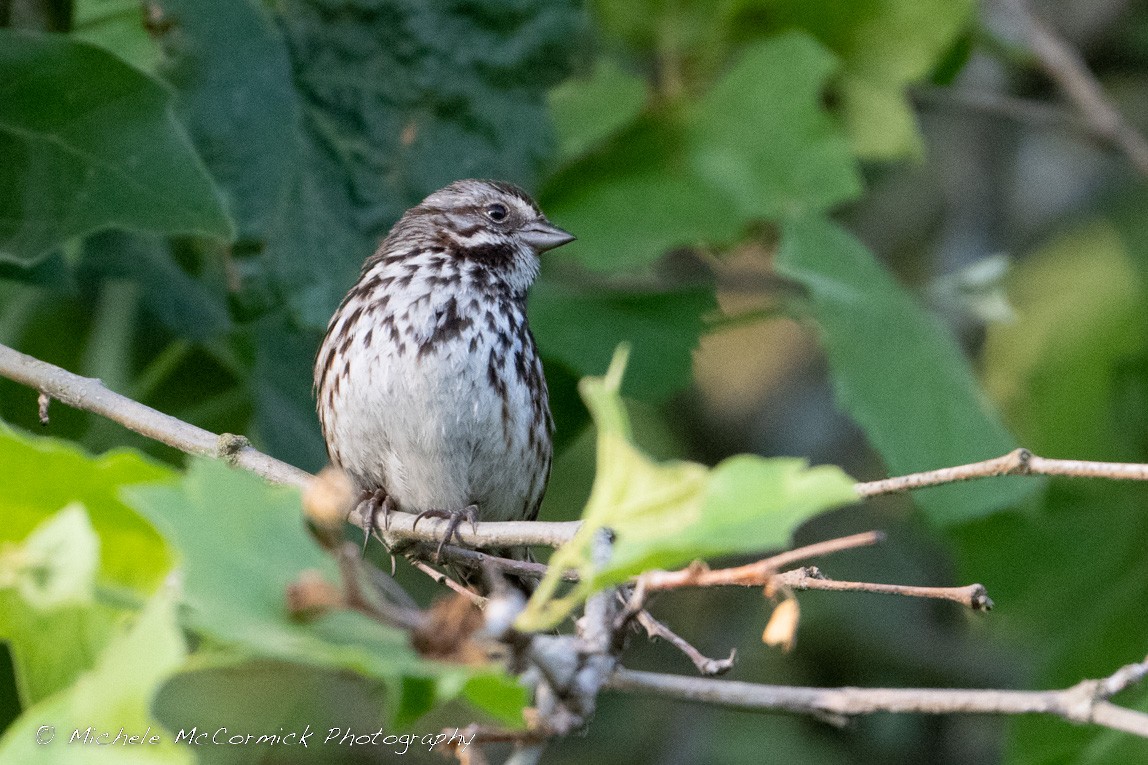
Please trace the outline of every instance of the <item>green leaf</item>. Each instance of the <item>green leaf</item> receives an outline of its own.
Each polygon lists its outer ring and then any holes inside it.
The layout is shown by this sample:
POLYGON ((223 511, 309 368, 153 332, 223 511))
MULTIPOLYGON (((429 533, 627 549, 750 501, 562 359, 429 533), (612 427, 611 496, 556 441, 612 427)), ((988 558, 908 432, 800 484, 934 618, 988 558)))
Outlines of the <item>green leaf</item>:
POLYGON ((168 107, 168 94, 158 82, 97 47, 65 37, 0 29, 0 256, 31 264, 68 239, 111 226, 162 233, 198 234, 228 239, 233 233, 212 182, 168 107))
POLYGON ((194 277, 180 267, 175 257, 175 246, 159 236, 111 231, 90 236, 85 240, 79 278, 90 276, 100 279, 129 279, 139 287, 138 295, 145 307, 163 325, 179 336, 198 341, 206 341, 228 330, 231 325, 225 285, 194 277))
POLYGON ((251 427, 253 440, 274 456, 307 470, 317 471, 327 463, 326 447, 320 431, 312 389, 312 366, 320 339, 316 333, 301 331, 275 316, 268 316, 250 328, 254 348, 255 360, 249 381, 255 410, 251 427))
POLYGON ((605 378, 584 378, 581 389, 598 429, 597 468, 592 493, 582 516, 583 524, 574 538, 551 556, 550 569, 516 623, 519 629, 534 631, 552 628, 595 591, 650 569, 674 567, 698 559, 786 546, 794 528, 813 514, 857 500, 852 479, 833 466, 808 467, 804 460, 787 458, 767 459, 746 454, 727 459, 712 469, 687 461, 654 462, 633 445, 629 421, 619 393, 627 353, 624 348, 617 353, 605 378), (613 531, 612 555, 606 565, 596 565, 591 556, 591 544, 601 528, 613 531), (581 579, 564 598, 554 597, 564 570, 576 569, 581 579))
MULTIPOLYGON (((336 611, 306 623, 291 618, 286 608, 286 590, 305 571, 316 573, 334 584, 340 581, 337 566, 306 531, 298 491, 269 486, 256 477, 211 461, 195 460, 180 487, 140 487, 130 491, 130 500, 158 526, 182 555, 186 620, 191 628, 212 639, 252 655, 328 669, 349 670, 385 683, 389 691, 391 717, 405 721, 452 697, 466 693, 466 683, 472 676, 486 676, 503 687, 505 696, 490 711, 505 715, 507 697, 524 702, 524 696, 513 680, 494 669, 440 665, 422 660, 411 650, 407 633, 351 611, 336 611), (403 691, 412 682, 426 689, 421 695, 409 695, 403 691)), ((486 696, 477 693, 475 700, 486 702, 486 696)))
POLYGON ((0 636, 10 645, 21 702, 26 707, 71 684, 87 668, 111 636, 114 612, 94 603, 96 577, 99 561, 99 540, 82 506, 78 503, 72 503, 37 526, 22 543, 0 546, 0 636))
POLYGON ((831 55, 809 37, 789 33, 749 47, 737 62, 699 101, 646 114, 602 148, 561 172, 549 183, 542 202, 550 217, 579 235, 579 241, 564 249, 592 268, 621 270, 646 266, 673 247, 728 243, 740 235, 751 220, 776 219, 793 211, 821 211, 858 194, 861 186, 846 140, 821 107, 821 89, 836 66, 831 55))
POLYGON ((96 589, 129 599, 149 597, 170 569, 170 554, 157 532, 118 499, 121 486, 169 479, 173 473, 130 452, 115 452, 93 459, 69 444, 48 439, 25 437, 0 425, 0 516, 6 521, 0 525, 0 636, 10 644, 21 698, 26 707, 71 684, 79 674, 89 669, 111 636, 113 627, 122 612, 94 597, 96 589))
MULTIPOLYGON (((809 306, 827 352, 838 403, 864 428, 869 439, 881 454, 891 475, 896 475, 962 464, 1002 455, 1018 446, 980 390, 963 354, 950 334, 920 307, 860 243, 825 218, 794 218, 783 225, 781 246, 774 263, 779 274, 800 281, 809 290, 809 306)), ((934 522, 951 525, 1014 505, 1040 488, 1040 481, 1028 478, 1000 478, 989 481, 935 487, 914 492, 913 496, 934 522)))
POLYGON ((0 550, 0 588, 12 588, 21 599, 36 609, 48 611, 73 603, 90 603, 93 597, 99 560, 99 540, 82 505, 73 502, 36 527, 20 546, 9 546, 0 550))
POLYGON ((1108 221, 1097 221, 1076 228, 1023 259, 1009 281, 1009 293, 1016 307, 1016 321, 989 325, 984 348, 985 385, 1015 426, 1025 433, 1026 445, 1040 454, 1095 460, 1138 461, 1132 450, 1141 442, 1134 429, 1129 433, 1127 416, 1114 403, 1125 398, 1119 393, 1148 346, 1148 324, 1144 317, 1147 289, 1120 237, 1108 221))
POLYGON ((844 136, 821 107, 823 86, 838 67, 833 56, 809 37, 799 34, 784 34, 746 49, 734 67, 689 111, 690 161, 699 177, 723 194, 748 218, 777 219, 783 215, 825 210, 860 193, 861 185, 844 136))
POLYGON ((267 264, 285 292, 296 321, 309 328, 323 328, 366 258, 402 212, 435 190, 460 177, 497 177, 532 188, 553 154, 554 143, 545 90, 567 75, 571 51, 585 20, 575 0, 490 0, 482 3, 412 4, 403 0, 353 1, 334 13, 322 3, 291 0, 278 6, 302 103, 301 145, 266 250, 267 264))
POLYGON ((558 161, 562 161, 574 158, 592 149, 636 119, 644 107, 646 99, 646 84, 641 78, 625 71, 610 60, 604 58, 599 60, 588 76, 567 79, 549 92, 548 97, 558 139, 558 161))
MULTIPOLYGON (((197 747, 201 763, 242 765, 276 756, 285 758, 291 763, 362 763, 364 747, 321 745, 333 729, 341 736, 349 729, 357 735, 376 733, 382 726, 386 698, 379 684, 353 674, 266 660, 237 660, 200 651, 162 686, 152 707, 157 719, 172 731, 183 731, 185 736, 208 734, 208 738, 221 727, 236 732, 257 731, 271 735, 294 736, 275 744, 197 747), (306 747, 299 745, 299 738, 305 735, 306 747)), ((369 748, 373 752, 387 750, 381 745, 369 748)))
POLYGON ((178 94, 177 111, 222 191, 236 223, 240 240, 262 240, 278 222, 289 175, 297 169, 299 111, 287 46, 263 3, 252 0, 158 0, 147 6, 177 24, 177 32, 165 36, 165 56, 159 72, 178 94))
POLYGON ((75 0, 73 6, 73 23, 69 36, 101 47, 123 59, 137 68, 149 72, 154 72, 160 60, 160 48, 144 25, 144 14, 154 14, 159 7, 155 5, 143 6, 136 0, 75 0))
POLYGON ((98 582, 111 587, 128 589, 145 596, 151 594, 171 568, 170 554, 162 539, 148 523, 120 500, 119 491, 123 486, 172 480, 174 472, 133 452, 113 451, 94 459, 67 442, 23 435, 0 425, 0 498, 0 543, 23 540, 38 525, 64 507, 76 502, 83 506, 100 541, 101 555, 98 582))
POLYGON ((843 74, 841 83, 842 111, 856 154, 867 159, 890 159, 921 154, 922 144, 913 109, 906 96, 905 87, 924 80, 945 57, 969 23, 976 5, 970 0, 866 0, 862 2, 838 3, 808 2, 804 0, 771 0, 763 4, 769 7, 775 28, 798 27, 813 35, 841 58, 843 74))
POLYGON ((557 359, 579 376, 601 373, 610 363, 611 349, 624 341, 634 349, 625 388, 627 394, 655 402, 688 385, 692 378, 692 355, 705 328, 702 317, 717 308, 712 286, 688 287, 670 291, 626 292, 597 289, 584 291, 543 278, 531 289, 529 303, 531 328, 537 339, 541 353, 548 359, 557 359))
POLYGON ((172 733, 163 729, 151 716, 150 705, 159 685, 183 662, 186 652, 181 632, 176 624, 174 598, 166 591, 155 596, 128 630, 114 639, 100 656, 92 670, 67 689, 27 709, 0 739, 0 761, 65 765, 73 763, 194 763, 194 754, 174 742, 172 733), (110 744, 122 729, 124 737, 139 736, 143 739, 130 746, 121 739, 116 745, 110 744), (80 743, 84 734, 109 744, 80 743), (77 733, 80 740, 68 742, 77 733))

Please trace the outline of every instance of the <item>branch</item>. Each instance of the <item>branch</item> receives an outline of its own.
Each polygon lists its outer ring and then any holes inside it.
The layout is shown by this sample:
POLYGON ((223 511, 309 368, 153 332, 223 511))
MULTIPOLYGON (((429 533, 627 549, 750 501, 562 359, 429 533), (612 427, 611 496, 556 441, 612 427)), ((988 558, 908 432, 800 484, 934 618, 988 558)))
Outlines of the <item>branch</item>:
POLYGON ((853 486, 860 496, 864 498, 968 480, 1009 475, 1035 475, 1102 478, 1117 480, 1148 480, 1148 464, 1099 462, 1091 461, 1053 459, 1036 456, 1026 449, 1020 448, 1003 456, 979 462, 868 482, 858 483, 853 486))
MULTIPOLYGON (((313 478, 310 474, 255 449, 244 437, 231 434, 216 434, 161 412, 106 388, 99 379, 83 377, 0 344, 0 376, 28 386, 69 406, 103 416, 147 437, 189 454, 211 457, 251 472, 273 483, 305 489, 313 478)), ((477 523, 477 532, 472 532, 468 526, 458 529, 463 542, 474 547, 536 545, 558 546, 568 540, 578 528, 578 523, 523 522, 477 523)), ((413 530, 414 515, 395 512, 384 529, 381 519, 376 519, 377 531, 390 543, 405 540, 438 542, 445 532, 446 521, 426 519, 413 530)), ((357 517, 351 521, 363 525, 357 517)))
MULTIPOLYGON (((453 536, 466 545, 474 548, 527 546, 538 545, 557 547, 572 538, 582 523, 578 521, 558 522, 528 521, 517 521, 483 522, 479 521, 472 530, 470 523, 461 524, 453 536)), ((416 514, 396 511, 387 520, 377 516, 374 521, 374 532, 389 546, 412 541, 437 543, 441 541, 449 523, 447 519, 424 518, 414 527, 416 514)), ((353 513, 349 521, 361 526, 365 521, 353 513)))
POLYGON ((847 592, 864 592, 943 600, 947 600, 958 603, 972 610, 983 611, 991 610, 994 605, 982 584, 973 584, 961 587, 927 587, 864 582, 837 581, 827 578, 815 567, 808 567, 774 575, 766 587, 776 588, 781 587, 799 591, 816 590, 847 592))
POLYGON ((1094 133, 1112 143, 1125 155, 1140 175, 1148 177, 1148 140, 1131 125, 1124 118, 1111 102, 1079 53, 1034 14, 1027 0, 1007 0, 1007 4, 1018 21, 1032 51, 1045 71, 1059 86, 1094 133))
POLYGON ((1148 676, 1147 659, 1140 663, 1125 666, 1105 680, 1085 680, 1067 689, 1052 691, 1023 691, 1001 690, 819 688, 769 685, 678 676, 622 669, 616 670, 606 686, 613 690, 649 694, 751 711, 807 714, 838 721, 854 716, 881 712, 937 714, 1050 714, 1075 723, 1090 723, 1148 738, 1148 714, 1115 705, 1107 701, 1108 697, 1148 676))
POLYGON ((911 97, 919 107, 934 107, 972 111, 1007 119, 1027 125, 1050 128, 1068 128, 1081 132, 1093 139, 1107 140, 1107 136, 1097 135, 1086 121, 1067 109, 1044 102, 991 91, 949 86, 943 87, 932 86, 915 88, 911 92, 911 97))
MULTIPOLYGON (((99 379, 82 377, 0 344, 0 375, 33 388, 72 407, 101 415, 151 439, 164 443, 186 453, 219 459, 254 473, 272 482, 304 488, 312 477, 308 473, 256 450, 243 437, 230 434, 215 434, 158 411, 107 389, 99 379)), ((46 406, 41 399, 40 412, 46 412, 46 406)))
POLYGON ((639 579, 647 592, 693 587, 726 586, 764 586, 776 575, 779 569, 800 561, 841 551, 881 543, 885 538, 883 532, 871 531, 816 543, 791 550, 744 566, 713 570, 708 569, 702 564, 696 564, 684 569, 672 572, 654 571, 643 574, 639 579))
POLYGON ((646 610, 639 610, 634 618, 643 628, 650 639, 659 638, 664 639, 690 659, 700 674, 708 676, 720 675, 729 671, 733 666, 736 656, 736 648, 732 649, 729 656, 725 659, 715 659, 704 656, 697 648, 671 630, 663 623, 656 619, 646 610))

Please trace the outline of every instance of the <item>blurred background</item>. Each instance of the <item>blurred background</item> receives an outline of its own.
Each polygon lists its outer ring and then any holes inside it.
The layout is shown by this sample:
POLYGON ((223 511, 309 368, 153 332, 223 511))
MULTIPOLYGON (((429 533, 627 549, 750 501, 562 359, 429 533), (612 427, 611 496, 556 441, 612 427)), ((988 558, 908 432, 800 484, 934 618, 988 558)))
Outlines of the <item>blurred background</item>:
MULTIPOLYGON (((325 324, 364 258, 405 208, 456 177, 497 177, 521 183, 578 242, 546 256, 530 315, 547 366, 560 445, 543 519, 576 519, 593 480, 593 433, 574 386, 581 375, 602 373, 619 340, 635 345, 625 389, 639 442, 652 454, 715 463, 738 451, 841 465, 859 480, 989 458, 1021 444, 1047 457, 1148 462, 1148 167, 1096 129, 1090 112, 1065 96, 1029 43, 1033 15, 1081 57, 1105 96, 1134 130, 1148 131, 1148 1, 1052 0, 1031 3, 948 0, 499 0, 423 3, 386 0, 0 0, 0 25, 70 40, 66 65, 48 66, 14 36, 0 37, 0 342, 105 383, 113 389, 208 430, 248 434, 257 447, 313 472, 326 461, 310 395, 310 363, 325 324), (91 152, 128 151, 145 181, 135 188, 29 136, 28 124, 91 152), (60 104, 93 102, 80 124, 60 104)), ((833 578, 924 585, 984 583, 998 608, 972 615, 952 605, 855 594, 803 593, 796 649, 786 654, 759 642, 771 606, 755 590, 672 593, 652 608, 709 656, 739 649, 732 680, 810 685, 1056 688, 1108 674, 1148 651, 1148 491, 1130 483, 1002 480, 868 502, 818 517, 799 529, 795 544, 876 528, 888 532, 885 544, 820 562, 833 578)), ((556 743, 549 763, 1145 763, 1148 745, 1131 737, 1048 719, 877 715, 838 729, 819 723, 609 694, 588 732, 556 743)), ((182 455, 100 419, 56 405, 48 432, 97 453, 125 445, 178 465, 182 455)), ((0 419, 38 433, 34 392, 0 379, 0 419)), ((626 666, 692 674, 692 666, 667 646, 634 639, 626 666)), ((19 714, 10 666, 0 672, 0 723, 19 714)), ((332 691, 328 703, 368 719, 370 698, 332 691)), ((1144 687, 1116 700, 1148 711, 1144 687)), ((426 729, 466 715, 439 709, 426 729)), ((183 687, 175 682, 159 705, 176 704, 183 687)))

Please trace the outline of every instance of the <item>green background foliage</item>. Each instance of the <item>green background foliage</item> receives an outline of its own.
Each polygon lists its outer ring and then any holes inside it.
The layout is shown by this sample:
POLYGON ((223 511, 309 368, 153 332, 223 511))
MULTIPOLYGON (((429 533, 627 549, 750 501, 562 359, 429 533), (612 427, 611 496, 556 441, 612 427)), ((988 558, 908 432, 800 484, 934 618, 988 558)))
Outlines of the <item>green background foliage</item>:
MULTIPOLYGON (((311 471, 326 461, 310 394, 310 367, 321 330, 364 259, 402 211, 451 179, 496 176, 536 193, 548 216, 580 238, 550 254, 530 295, 556 416, 558 456, 543 519, 571 519, 587 512, 631 530, 625 558, 600 581, 698 556, 761 552, 784 545, 882 527, 884 546, 835 557, 823 565, 836 578, 940 585, 980 580, 999 606, 990 616, 871 596, 803 595, 799 648, 783 656, 757 641, 768 611, 758 592, 676 593, 653 606, 708 655, 740 650, 732 678, 757 682, 1046 688, 1099 676, 1144 656, 1148 643, 1148 502, 1143 486, 1084 481, 994 480, 814 513, 849 499, 835 467, 802 472, 803 461, 839 465, 860 479, 964 463, 1022 445, 1064 458, 1148 461, 1148 193, 1120 159, 1072 128, 984 114, 954 94, 972 89, 1025 98, 1055 97, 1004 24, 968 1, 863 0, 15 0, 0 4, 0 341, 212 431, 246 433, 262 449, 311 471), (619 342, 630 360, 619 392, 584 381, 599 429, 579 395, 578 379, 603 375, 619 342), (785 487, 812 474, 825 479, 787 505, 785 487), (595 471, 595 446, 627 458, 595 471)), ((491 668, 466 669, 420 660, 397 633, 352 613, 301 624, 285 617, 282 588, 307 568, 335 577, 301 520, 298 497, 54 405, 47 440, 37 430, 34 392, 0 380, 0 760, 91 762, 91 751, 33 745, 44 715, 86 724, 431 730, 476 719, 520 723, 521 693, 491 668)), ((587 736, 557 743, 553 762, 1144 762, 1143 741, 1054 720, 878 717, 837 732, 813 722, 606 696, 587 736)), ((1080 47, 1131 120, 1148 120, 1148 9, 1142 1, 1087 15, 1075 1, 1048 15, 1080 47)), ((132 752, 141 761, 245 762, 245 751, 171 749, 132 752)), ((661 671, 693 671, 665 647, 635 643, 626 664, 661 671)), ((313 761, 355 761, 358 752, 321 749, 313 761)), ((1119 702, 1148 709, 1148 689, 1124 693, 1119 702)), ((399 574, 425 600, 428 583, 399 574)))

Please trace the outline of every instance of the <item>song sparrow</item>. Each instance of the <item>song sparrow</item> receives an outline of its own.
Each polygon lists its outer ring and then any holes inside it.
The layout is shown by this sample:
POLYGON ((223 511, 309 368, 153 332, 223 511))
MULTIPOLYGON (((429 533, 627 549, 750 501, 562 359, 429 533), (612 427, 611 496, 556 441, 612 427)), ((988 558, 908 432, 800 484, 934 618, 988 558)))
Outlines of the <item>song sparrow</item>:
MULTIPOLYGON (((509 183, 462 179, 432 194, 402 216, 374 254, 365 261, 359 278, 332 318, 316 359, 315 380, 318 413, 331 460, 346 471, 367 502, 386 513, 395 510, 452 519, 438 552, 463 521, 535 519, 550 473, 552 424, 545 378, 525 313, 526 292, 539 272, 538 254, 572 241, 575 237, 551 224, 526 193, 509 183)), ((518 558, 526 551, 503 551, 518 558)))

